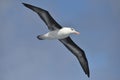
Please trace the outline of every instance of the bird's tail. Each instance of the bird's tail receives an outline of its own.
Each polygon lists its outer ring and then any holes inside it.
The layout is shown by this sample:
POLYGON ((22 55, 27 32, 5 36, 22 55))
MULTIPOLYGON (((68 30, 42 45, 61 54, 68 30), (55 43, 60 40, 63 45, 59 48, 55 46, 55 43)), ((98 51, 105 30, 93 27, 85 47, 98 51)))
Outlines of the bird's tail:
POLYGON ((44 40, 44 39, 43 35, 39 35, 36 37, 40 40, 44 40))

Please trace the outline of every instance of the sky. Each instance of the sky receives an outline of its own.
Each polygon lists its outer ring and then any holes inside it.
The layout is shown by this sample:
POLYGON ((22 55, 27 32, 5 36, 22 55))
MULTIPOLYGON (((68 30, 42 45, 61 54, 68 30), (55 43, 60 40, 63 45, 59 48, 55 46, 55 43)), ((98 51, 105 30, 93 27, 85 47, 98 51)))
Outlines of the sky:
POLYGON ((0 80, 119 80, 120 78, 120 58, 119 60, 120 52, 120 0, 0 0, 0 80), (71 37, 75 43, 85 51, 89 63, 90 73, 90 79, 85 75, 78 61, 74 55, 68 50, 57 40, 43 40, 41 41, 36 38, 37 35, 45 33, 49 31, 47 27, 44 23, 38 16, 35 12, 25 7, 21 4, 22 2, 27 3, 40 7, 49 11, 54 18, 61 26, 65 26, 74 28, 81 33, 78 35, 71 35, 71 37))

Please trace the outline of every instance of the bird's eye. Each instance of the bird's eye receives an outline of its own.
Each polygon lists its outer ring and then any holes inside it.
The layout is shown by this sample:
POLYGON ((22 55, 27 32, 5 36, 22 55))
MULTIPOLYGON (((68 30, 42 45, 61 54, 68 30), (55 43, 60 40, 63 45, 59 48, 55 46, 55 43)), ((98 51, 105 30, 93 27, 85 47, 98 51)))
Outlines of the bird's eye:
POLYGON ((75 29, 71 28, 72 31, 75 29))

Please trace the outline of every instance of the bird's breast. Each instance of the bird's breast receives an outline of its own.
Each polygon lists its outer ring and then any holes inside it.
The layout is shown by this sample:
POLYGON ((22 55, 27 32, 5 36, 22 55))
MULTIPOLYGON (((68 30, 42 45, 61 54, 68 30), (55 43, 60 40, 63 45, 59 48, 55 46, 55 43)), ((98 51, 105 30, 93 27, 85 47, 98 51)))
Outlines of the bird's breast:
POLYGON ((59 31, 61 30, 55 30, 57 31, 52 31, 47 33, 46 35, 45 33, 46 39, 63 39, 69 36, 70 35, 65 32, 59 31))
POLYGON ((57 34, 59 37, 59 39, 62 39, 68 37, 70 35, 65 31, 63 31, 59 30, 57 34))

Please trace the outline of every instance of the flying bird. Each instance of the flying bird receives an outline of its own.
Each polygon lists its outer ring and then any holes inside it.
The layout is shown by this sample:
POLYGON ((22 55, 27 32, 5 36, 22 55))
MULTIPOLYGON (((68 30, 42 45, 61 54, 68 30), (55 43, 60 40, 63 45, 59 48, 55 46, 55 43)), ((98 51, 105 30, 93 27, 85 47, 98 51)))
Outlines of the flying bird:
POLYGON ((64 46, 74 54, 78 60, 81 65, 83 70, 88 77, 90 76, 90 74, 88 62, 84 51, 74 43, 70 37, 71 34, 81 34, 73 28, 65 27, 63 27, 57 23, 54 19, 49 13, 48 11, 43 9, 29 4, 23 3, 24 6, 31 9, 32 10, 36 12, 39 16, 45 23, 48 27, 48 29, 51 31, 45 34, 39 35, 36 37, 40 40, 44 40, 49 39, 47 40, 57 39, 64 44, 64 46))

